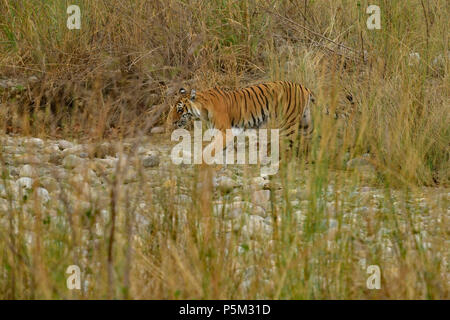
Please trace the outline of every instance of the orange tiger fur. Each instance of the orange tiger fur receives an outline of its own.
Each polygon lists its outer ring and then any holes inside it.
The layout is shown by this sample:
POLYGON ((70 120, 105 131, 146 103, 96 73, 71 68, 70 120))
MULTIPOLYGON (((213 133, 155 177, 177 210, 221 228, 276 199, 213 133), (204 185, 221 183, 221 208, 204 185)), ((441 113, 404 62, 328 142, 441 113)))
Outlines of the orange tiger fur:
POLYGON ((180 90, 181 97, 169 113, 168 120, 169 124, 173 126, 184 127, 190 119, 199 119, 207 122, 223 133, 221 137, 226 138, 227 129, 238 128, 243 129, 260 127, 264 125, 270 128, 279 128, 280 137, 284 137, 293 142, 301 136, 309 136, 313 130, 310 104, 313 100, 312 92, 301 84, 285 81, 277 81, 258 84, 240 89, 230 90, 215 88, 199 92, 192 91, 188 94, 185 89, 180 90))

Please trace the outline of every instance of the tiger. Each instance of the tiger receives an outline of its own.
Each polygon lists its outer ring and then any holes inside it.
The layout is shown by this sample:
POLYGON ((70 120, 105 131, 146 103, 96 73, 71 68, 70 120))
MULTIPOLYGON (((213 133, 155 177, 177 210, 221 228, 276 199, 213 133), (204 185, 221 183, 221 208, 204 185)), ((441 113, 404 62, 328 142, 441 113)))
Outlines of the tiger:
POLYGON ((213 88, 198 92, 194 89, 189 93, 183 87, 179 91, 180 97, 168 113, 167 126, 174 128, 184 128, 192 120, 203 120, 213 128, 221 131, 223 135, 218 135, 217 139, 223 139, 217 142, 225 149, 227 147, 225 142, 228 134, 237 130, 262 128, 263 127, 278 128, 280 138, 285 138, 291 147, 301 137, 306 139, 310 138, 314 129, 312 117, 311 106, 315 101, 312 91, 301 84, 288 81, 277 81, 258 84, 238 89, 213 88))

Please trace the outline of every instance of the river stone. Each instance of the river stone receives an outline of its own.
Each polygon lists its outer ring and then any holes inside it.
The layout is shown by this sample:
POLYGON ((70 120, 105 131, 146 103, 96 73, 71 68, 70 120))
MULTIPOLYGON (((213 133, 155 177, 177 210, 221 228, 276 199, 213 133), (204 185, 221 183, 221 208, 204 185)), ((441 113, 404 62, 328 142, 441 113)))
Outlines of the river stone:
POLYGON ((68 141, 64 140, 58 140, 57 144, 60 149, 63 150, 71 148, 75 145, 74 144, 68 141))
POLYGON ((29 138, 24 140, 24 145, 27 147, 42 148, 44 145, 44 141, 42 139, 38 138, 29 138))
POLYGON ((108 156, 114 156, 115 154, 115 150, 114 146, 111 143, 105 142, 102 143, 97 145, 90 146, 93 150, 94 157, 99 158, 105 158, 108 156))
POLYGON ((161 134, 165 132, 165 131, 164 127, 156 126, 158 127, 153 127, 150 132, 152 134, 161 134))
POLYGON ((252 179, 251 182, 252 189, 257 190, 261 190, 266 188, 269 186, 269 182, 265 179, 262 177, 256 177, 252 179))
POLYGON ((36 171, 31 165, 27 164, 23 166, 22 167, 19 172, 19 176, 22 177, 33 177, 36 173, 36 171))
POLYGON ((2 184, 0 184, 0 197, 5 198, 6 198, 10 195, 14 195, 18 193, 18 187, 16 182, 12 180, 8 180, 4 182, 6 182, 6 186, 2 184))
POLYGON ((25 153, 25 149, 23 147, 19 147, 14 145, 12 146, 8 145, 5 145, 1 146, 1 152, 4 154, 21 154, 25 153))
POLYGON ((62 156, 65 157, 68 155, 72 154, 73 155, 77 155, 84 151, 84 147, 81 145, 77 145, 63 150, 62 152, 62 156))
POLYGON ((52 192, 59 189, 59 185, 57 181, 53 178, 49 176, 45 176, 39 179, 40 184, 43 186, 43 187, 51 192, 52 192))
POLYGON ((45 203, 49 202, 51 198, 50 197, 49 192, 44 188, 40 187, 36 189, 36 193, 38 197, 41 201, 45 203))
POLYGON ((251 195, 251 197, 252 203, 260 206, 267 210, 270 210, 271 206, 270 199, 270 190, 257 190, 259 191, 254 191, 251 195))
POLYGON ((247 222, 242 228, 242 234, 243 236, 251 238, 261 236, 266 236, 270 234, 271 232, 271 226, 267 224, 263 218, 259 216, 255 215, 250 215, 248 218, 247 222))
POLYGON ((242 201, 236 201, 238 202, 227 203, 223 203, 219 202, 214 204, 213 208, 215 216, 222 217, 222 213, 225 218, 231 219, 235 219, 243 216, 244 215, 246 210, 252 208, 252 204, 248 202, 242 201))
POLYGON ((32 188, 33 180, 31 178, 27 177, 21 177, 23 178, 19 178, 16 182, 19 188, 26 189, 30 189, 32 188))
POLYGON ((221 176, 217 178, 216 178, 214 182, 214 184, 217 188, 217 189, 223 193, 228 193, 232 191, 240 185, 236 182, 236 181, 231 178, 227 176, 221 176))
POLYGON ((50 144, 48 145, 44 148, 44 152, 51 155, 53 154, 57 154, 61 151, 60 150, 57 144, 50 144))
POLYGON ((18 172, 17 168, 13 167, 10 167, 9 172, 10 176, 15 178, 19 177, 19 170, 18 172))
POLYGON ((39 81, 38 77, 36 76, 29 76, 27 80, 28 80, 28 82, 32 84, 33 83, 35 83, 39 81))
POLYGON ((14 158, 17 164, 40 164, 42 161, 41 157, 35 155, 23 154, 25 155, 20 155, 14 158))
POLYGON ((80 166, 85 164, 85 160, 84 160, 79 157, 72 154, 68 154, 63 160, 62 165, 67 168, 70 169, 80 166))
POLYGON ((149 154, 142 159, 142 164, 144 168, 146 168, 155 167, 159 165, 160 161, 159 156, 156 154, 149 154))
POLYGON ((267 211, 262 207, 258 205, 253 205, 251 209, 251 212, 255 215, 257 215, 264 218, 268 216, 267 211))

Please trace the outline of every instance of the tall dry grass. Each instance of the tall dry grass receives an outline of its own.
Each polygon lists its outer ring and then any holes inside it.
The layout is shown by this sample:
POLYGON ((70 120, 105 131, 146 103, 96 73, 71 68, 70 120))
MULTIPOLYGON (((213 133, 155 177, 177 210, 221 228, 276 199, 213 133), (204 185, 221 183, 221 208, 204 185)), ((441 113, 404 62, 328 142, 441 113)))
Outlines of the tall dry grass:
POLYGON ((347 145, 357 153, 368 151, 374 154, 379 165, 398 178, 429 184, 448 183, 449 126, 448 97, 448 47, 447 20, 448 6, 445 1, 406 2, 400 1, 381 1, 382 30, 366 29, 366 2, 286 1, 265 2, 259 1, 132 1, 126 5, 118 1, 78 1, 82 14, 82 30, 70 30, 65 27, 68 1, 3 1, 1 7, 2 44, 1 67, 3 78, 25 78, 33 74, 40 79, 37 84, 20 87, 11 100, 4 97, 4 103, 11 106, 3 111, 3 130, 23 130, 42 135, 64 133, 101 137, 119 132, 133 134, 125 124, 133 123, 155 105, 169 99, 175 88, 190 80, 189 84, 201 88, 220 85, 234 87, 263 80, 286 79, 302 82, 319 93, 322 102, 332 109, 351 109, 345 105, 339 106, 343 92, 353 94, 357 107, 347 111, 355 126, 345 132, 347 145), (24 120, 15 110, 24 108, 33 113, 31 127, 23 125, 24 120), (416 61, 414 54, 420 55, 420 61, 416 61))
POLYGON ((442 254, 448 247, 448 218, 441 217, 448 209, 448 200, 439 201, 436 213, 430 213, 437 222, 432 250, 425 250, 417 239, 416 219, 424 212, 416 201, 422 186, 448 187, 450 141, 448 24, 449 4, 445 1, 375 1, 381 8, 382 30, 367 30, 366 25, 368 1, 239 1, 235 0, 193 1, 100 0, 96 1, 0 0, 0 79, 14 79, 14 86, 0 88, 2 133, 92 141, 138 136, 147 133, 150 122, 154 123, 154 107, 169 103, 180 86, 202 88, 217 86, 235 87, 264 81, 280 79, 300 82, 311 88, 318 97, 316 114, 317 124, 310 155, 313 164, 309 168, 303 162, 283 167, 277 178, 286 191, 301 179, 307 191, 303 232, 298 235, 289 191, 272 200, 274 226, 272 242, 261 236, 243 244, 238 231, 225 236, 226 224, 211 220, 213 195, 195 183, 203 173, 188 175, 177 167, 160 174, 159 179, 169 181, 158 189, 147 187, 151 183, 142 176, 140 184, 128 190, 113 179, 107 189, 111 201, 107 209, 94 204, 88 213, 77 207, 58 212, 61 223, 39 223, 46 214, 37 209, 29 214, 35 219, 24 221, 23 208, 4 211, 10 227, 2 227, 0 245, 3 255, 0 297, 7 298, 315 298, 448 298, 448 283, 442 275, 448 267, 442 254), (385 191, 383 200, 367 210, 371 213, 357 221, 347 222, 344 213, 363 200, 355 195, 363 180, 358 174, 341 171, 348 160, 368 152, 377 177, 369 183, 385 191), (366 273, 357 263, 363 256, 385 269, 382 291, 370 291, 365 286, 366 273), (88 284, 83 292, 69 292, 65 286, 65 268, 72 263, 83 266, 88 284), (66 9, 69 4, 79 4, 82 13, 81 30, 68 30, 66 9), (333 202, 339 226, 337 233, 324 235, 323 221, 330 219, 327 202, 333 202), (146 202, 146 210, 141 214, 151 221, 144 230, 133 231, 141 222, 135 221, 136 203, 146 202), (184 190, 181 186, 189 187, 192 202, 182 210, 171 201, 184 190), (388 259, 381 255, 387 240, 393 243, 393 257, 388 259), (24 236, 31 222, 35 237, 31 244, 24 236), (105 233, 97 237, 94 223, 104 223, 105 233), (325 107, 338 115, 338 120, 322 115, 325 107), (392 230, 378 239, 379 229, 392 230), (406 204, 399 209, 393 204, 399 201, 406 204), (105 218, 100 213, 103 208, 109 211, 105 218), (352 94, 353 105, 344 98, 352 94), (401 228, 399 219, 409 222, 401 228), (329 192, 330 185, 339 192, 329 192), (345 223, 351 228, 340 228, 345 223))

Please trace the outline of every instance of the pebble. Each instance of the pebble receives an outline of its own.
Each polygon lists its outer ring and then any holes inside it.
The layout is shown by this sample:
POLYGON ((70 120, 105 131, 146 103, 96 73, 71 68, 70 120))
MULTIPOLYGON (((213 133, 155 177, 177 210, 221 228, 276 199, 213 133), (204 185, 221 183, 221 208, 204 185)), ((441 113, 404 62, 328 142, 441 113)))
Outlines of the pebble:
POLYGON ((42 139, 38 138, 29 138, 24 141, 25 148, 26 147, 42 148, 44 145, 44 141, 42 139))
POLYGON ((272 191, 268 190, 257 190, 259 191, 254 191, 251 196, 251 199, 252 203, 256 204, 262 207, 267 210, 271 210, 270 193, 272 191))
POLYGON ((243 236, 252 238, 258 236, 266 236, 270 234, 272 230, 271 226, 267 224, 263 218, 259 216, 255 215, 250 215, 248 218, 247 222, 242 228, 242 234, 243 236))
POLYGON ((49 192, 44 188, 40 187, 36 189, 36 193, 38 198, 43 202, 45 203, 49 202, 51 198, 50 197, 49 192))
POLYGON ((18 186, 16 182, 12 180, 8 180, 7 182, 6 180, 6 187, 4 184, 0 184, 0 197, 5 198, 6 198, 10 195, 16 195, 18 192, 18 186))
POLYGON ((25 155, 20 155, 14 158, 15 162, 18 164, 33 164, 37 165, 46 161, 43 161, 43 158, 34 155, 24 154, 25 155))
POLYGON ((245 210, 252 204, 242 201, 240 202, 236 202, 225 204, 219 202, 219 203, 214 204, 213 209, 213 213, 218 217, 222 217, 224 214, 224 218, 233 219, 244 216, 245 210))
POLYGON ((115 149, 113 145, 107 142, 103 142, 103 143, 95 145, 91 145, 89 149, 92 149, 93 153, 93 155, 97 158, 105 158, 108 156, 114 156, 115 154, 115 149))
POLYGON ((164 127, 162 127, 156 126, 158 127, 153 127, 150 132, 152 134, 161 134, 165 132, 165 131, 164 127))
POLYGON ((13 167, 10 167, 9 170, 9 174, 10 176, 15 178, 19 177, 19 170, 18 172, 17 168, 13 167))
POLYGON ((72 147, 64 149, 62 152, 62 156, 65 157, 68 155, 72 154, 73 155, 77 155, 82 152, 84 151, 84 147, 81 145, 77 145, 72 147))
POLYGON ((347 162, 346 167, 349 169, 355 169, 361 167, 368 166, 372 165, 371 164, 367 158, 361 157, 357 157, 352 159, 347 162))
POLYGON ((237 182, 231 178, 227 176, 221 176, 215 179, 214 180, 214 184, 217 188, 217 189, 223 193, 228 193, 232 191, 240 185, 237 182))
POLYGON ((27 164, 23 166, 22 167, 19 172, 19 176, 22 177, 32 177, 36 175, 36 171, 31 165, 27 164))
POLYGON ((19 176, 19 172, 15 167, 11 167, 9 172, 10 176, 14 177, 18 177, 19 176))
POLYGON ((85 164, 85 160, 79 157, 72 154, 68 154, 63 160, 62 164, 65 168, 70 169, 72 169, 78 166, 84 165, 85 164))
POLYGON ((48 154, 59 154, 60 150, 57 144, 51 144, 49 145, 44 148, 44 152, 48 154))
POLYGON ((71 148, 74 146, 73 143, 70 142, 65 140, 59 140, 57 143, 58 146, 60 150, 63 150, 71 148))
POLYGON ((269 185, 269 184, 268 180, 267 180, 262 177, 256 177, 251 180, 251 186, 252 186, 254 190, 260 190, 268 187, 269 185))
POLYGON ((34 76, 29 76, 28 78, 28 82, 31 83, 35 83, 39 81, 38 77, 34 76))
MULTIPOLYGON (((315 197, 324 215, 317 217, 321 227, 319 231, 332 244, 338 246, 337 231, 352 234, 361 239, 362 244, 372 241, 381 244, 384 256, 393 256, 393 232, 383 224, 368 233, 367 220, 374 218, 375 204, 382 204, 384 195, 376 186, 351 185, 346 189, 345 183, 333 185, 327 183, 320 194, 312 193, 302 177, 291 184, 289 190, 283 189, 276 176, 272 177, 269 186, 269 179, 259 176, 249 179, 244 169, 235 170, 231 165, 214 180, 214 187, 221 192, 211 193, 213 204, 212 217, 205 217, 225 226, 224 242, 235 236, 254 240, 238 239, 247 245, 239 251, 254 253, 260 250, 265 251, 271 238, 275 219, 280 224, 287 221, 283 203, 287 190, 292 206, 292 232, 305 232, 302 227, 312 207, 310 203, 315 197), (272 194, 278 206, 276 218, 272 213, 271 198, 272 194), (339 191, 342 196, 335 207, 334 197, 339 191)), ((20 199, 25 193, 18 192, 37 187, 29 196, 39 200, 46 216, 51 211, 66 210, 62 197, 62 189, 70 207, 82 214, 91 209, 98 213, 94 226, 100 236, 109 219, 110 199, 110 179, 115 173, 118 160, 114 143, 82 145, 63 140, 54 141, 35 138, 5 137, 0 138, 7 171, 5 179, 0 181, 0 210, 10 210, 10 200, 6 197, 13 196, 13 206, 19 206, 25 212, 24 217, 34 210, 34 202, 20 199), (55 160, 49 163, 46 159, 55 160)), ((131 201, 136 201, 136 223, 146 228, 137 228, 137 238, 141 240, 140 232, 149 232, 147 227, 157 221, 168 221, 167 209, 157 196, 166 192, 168 201, 173 201, 172 217, 179 217, 178 229, 191 218, 188 214, 198 201, 190 189, 193 180, 189 175, 196 171, 189 165, 185 166, 187 174, 181 169, 174 174, 164 169, 169 160, 171 149, 152 145, 144 145, 137 148, 138 157, 128 158, 126 151, 120 156, 124 176, 117 180, 125 185, 119 186, 117 210, 124 210, 124 200, 129 193, 131 201), (156 168, 138 171, 136 163, 140 160, 143 168, 156 168), (144 175, 138 176, 141 171, 144 175), (137 191, 142 191, 142 196, 137 191)), ((450 195, 446 190, 442 197, 434 199, 424 195, 406 202, 411 208, 411 218, 419 231, 417 241, 421 241, 424 248, 435 249, 433 231, 426 231, 427 226, 417 217, 430 215, 435 206, 441 206, 450 195), (427 210, 413 211, 423 207, 427 210)), ((363 155, 347 161, 347 168, 364 169, 371 166, 369 155, 363 155)), ((393 193, 395 210, 401 224, 405 208, 405 200, 393 193)), ((444 209, 444 214, 437 214, 434 221, 441 227, 448 209, 444 209)), ((62 222, 67 223, 66 216, 60 215, 62 222)), ((335 250, 333 246, 329 246, 329 250, 335 250)))
POLYGON ((42 186, 51 192, 52 192, 59 189, 59 185, 57 181, 53 178, 49 176, 45 176, 41 178, 40 179, 39 181, 42 186))
POLYGON ((28 177, 21 177, 23 178, 19 178, 16 182, 19 188, 26 189, 31 189, 32 187, 33 181, 34 180, 28 177))
POLYGON ((158 166, 160 162, 160 159, 158 155, 154 154, 152 154, 145 156, 142 160, 142 166, 145 168, 149 168, 158 166))

